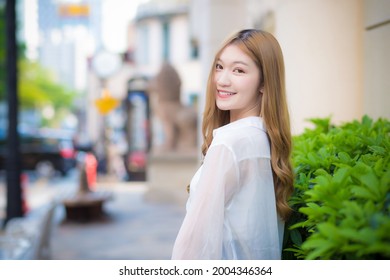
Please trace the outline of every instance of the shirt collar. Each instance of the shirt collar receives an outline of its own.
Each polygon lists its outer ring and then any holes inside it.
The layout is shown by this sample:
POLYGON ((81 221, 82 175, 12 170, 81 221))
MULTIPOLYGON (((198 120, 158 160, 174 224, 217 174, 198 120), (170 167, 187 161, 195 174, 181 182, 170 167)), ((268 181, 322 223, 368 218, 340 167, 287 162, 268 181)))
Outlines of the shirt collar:
POLYGON ((266 128, 264 122, 262 118, 257 116, 249 116, 251 117, 246 117, 227 124, 213 130, 213 137, 214 137, 218 134, 223 132, 224 131, 238 128, 247 127, 255 127, 262 130, 266 132, 266 128))

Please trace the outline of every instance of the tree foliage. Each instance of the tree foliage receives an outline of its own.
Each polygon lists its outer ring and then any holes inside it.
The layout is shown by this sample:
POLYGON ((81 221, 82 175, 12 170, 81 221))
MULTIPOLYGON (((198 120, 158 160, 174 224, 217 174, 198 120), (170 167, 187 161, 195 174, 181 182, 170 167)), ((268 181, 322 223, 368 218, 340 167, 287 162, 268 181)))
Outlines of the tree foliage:
POLYGON ((52 106, 54 109, 71 108, 73 100, 76 94, 76 93, 55 82, 53 75, 48 71, 42 68, 38 63, 29 61, 25 59, 19 61, 18 65, 19 69, 19 83, 20 105, 22 109, 40 109, 48 105, 52 106))

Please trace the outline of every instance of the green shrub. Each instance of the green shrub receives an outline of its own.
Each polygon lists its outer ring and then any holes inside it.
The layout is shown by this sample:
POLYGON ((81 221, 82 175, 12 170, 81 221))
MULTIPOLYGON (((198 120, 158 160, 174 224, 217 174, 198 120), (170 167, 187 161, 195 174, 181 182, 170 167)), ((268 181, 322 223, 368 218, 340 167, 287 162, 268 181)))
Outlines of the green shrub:
POLYGON ((365 115, 361 121, 355 121, 338 126, 332 126, 329 119, 311 119, 316 128, 306 130, 300 135, 293 138, 294 145, 292 159, 295 170, 295 190, 290 202, 294 212, 290 220, 286 225, 283 259, 390 259, 390 121, 383 119, 379 119, 375 122, 365 115))

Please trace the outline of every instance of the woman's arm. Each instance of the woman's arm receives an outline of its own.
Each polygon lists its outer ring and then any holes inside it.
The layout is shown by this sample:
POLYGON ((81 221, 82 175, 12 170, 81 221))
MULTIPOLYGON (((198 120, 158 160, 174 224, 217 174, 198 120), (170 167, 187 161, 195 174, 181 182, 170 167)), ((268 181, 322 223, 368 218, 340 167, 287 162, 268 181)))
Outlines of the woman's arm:
POLYGON ((187 210, 187 213, 180 230, 173 250, 172 259, 221 259, 222 255, 222 247, 224 214, 225 206, 232 196, 238 187, 238 170, 234 155, 226 146, 222 145, 213 146, 209 149, 205 158, 199 180, 195 192, 191 190, 191 202, 187 210))

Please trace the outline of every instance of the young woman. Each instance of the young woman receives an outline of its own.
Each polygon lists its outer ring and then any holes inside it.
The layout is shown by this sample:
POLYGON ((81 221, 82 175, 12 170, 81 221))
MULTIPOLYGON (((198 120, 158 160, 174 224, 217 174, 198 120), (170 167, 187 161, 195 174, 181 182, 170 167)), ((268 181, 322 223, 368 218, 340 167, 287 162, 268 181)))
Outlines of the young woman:
POLYGON ((202 150, 204 160, 202 165, 191 180, 190 195, 187 205, 187 213, 176 240, 173 250, 172 259, 280 259, 283 239, 284 221, 288 218, 290 211, 287 201, 293 190, 293 176, 290 162, 291 136, 285 90, 284 63, 280 46, 274 37, 266 32, 252 29, 241 31, 229 38, 217 53, 209 77, 202 128, 204 139, 202 150))

